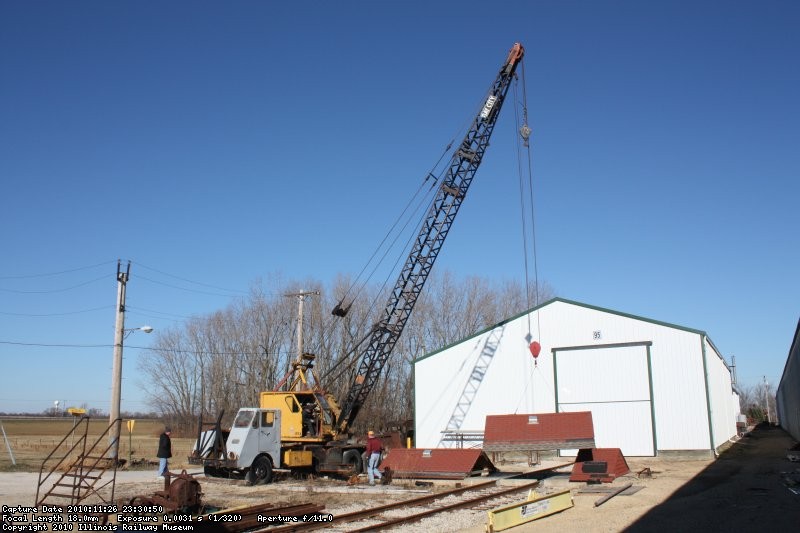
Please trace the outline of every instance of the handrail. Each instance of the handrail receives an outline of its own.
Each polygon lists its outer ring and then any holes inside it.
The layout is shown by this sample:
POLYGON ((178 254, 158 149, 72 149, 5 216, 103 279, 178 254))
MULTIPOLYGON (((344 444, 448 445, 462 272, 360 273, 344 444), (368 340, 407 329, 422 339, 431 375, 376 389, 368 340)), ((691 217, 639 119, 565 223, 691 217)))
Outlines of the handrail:
MULTIPOLYGON (((62 475, 59 481, 68 475, 74 477, 70 499, 72 504, 78 503, 88 495, 94 493, 112 483, 110 500, 113 501, 116 475, 116 470, 119 464, 119 457, 109 457, 108 454, 114 444, 110 442, 99 454, 93 454, 99 445, 117 425, 121 424, 122 419, 118 418, 109 425, 87 450, 89 416, 84 416, 65 436, 48 456, 44 460, 40 469, 36 497, 36 505, 41 505, 53 489, 40 498, 41 487, 60 466, 80 448, 77 460, 62 475), (65 453, 43 478, 46 465, 70 436, 75 436, 80 425, 84 423, 83 434, 65 453), (105 461, 113 465, 114 477, 105 483, 95 487, 101 476, 97 477, 92 483, 84 483, 91 472, 95 470, 105 471, 108 467, 98 466, 105 461), (69 473, 75 467, 74 475, 69 473), (82 493, 82 489, 87 490, 82 493)), ((57 486, 58 481, 52 485, 57 486)))
POLYGON ((70 455, 79 444, 83 443, 85 451, 85 443, 88 433, 88 425, 90 417, 83 415, 80 419, 48 455, 43 461, 39 473, 36 497, 36 506, 40 505, 39 494, 41 487, 47 480, 61 465, 70 455), (46 464, 61 447, 67 439, 75 434, 77 430, 85 421, 84 435, 79 439, 77 444, 73 443, 72 447, 65 454, 50 470, 42 480, 42 476, 46 464))

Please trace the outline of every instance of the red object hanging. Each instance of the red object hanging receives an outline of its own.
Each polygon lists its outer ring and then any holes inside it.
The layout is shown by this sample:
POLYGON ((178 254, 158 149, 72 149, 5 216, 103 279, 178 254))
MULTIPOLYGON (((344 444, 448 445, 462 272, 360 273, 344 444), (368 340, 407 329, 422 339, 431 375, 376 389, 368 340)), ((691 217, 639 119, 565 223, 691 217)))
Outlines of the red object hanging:
POLYGON ((541 351, 541 346, 539 342, 535 341, 534 341, 529 345, 529 349, 534 359, 538 358, 539 355, 541 351))

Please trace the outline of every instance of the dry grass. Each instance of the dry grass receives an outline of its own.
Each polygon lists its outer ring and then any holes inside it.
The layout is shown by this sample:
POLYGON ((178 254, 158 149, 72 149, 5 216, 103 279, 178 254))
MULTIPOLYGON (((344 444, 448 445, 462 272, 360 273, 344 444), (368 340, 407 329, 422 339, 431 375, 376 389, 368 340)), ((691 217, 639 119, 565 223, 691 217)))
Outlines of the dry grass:
MULTIPOLYGON (((55 450, 54 457, 62 458, 69 453, 73 443, 80 442, 80 437, 85 433, 83 428, 73 436, 69 437, 56 449, 57 446, 73 428, 73 419, 3 419, 2 424, 17 466, 13 465, 7 447, 0 433, 0 471, 38 471, 46 457, 55 450)), ((163 422, 156 420, 135 420, 133 433, 129 434, 124 420, 121 429, 119 456, 124 459, 157 461, 158 438, 164 427, 163 422)), ((190 438, 172 437, 173 458, 170 462, 173 469, 184 468, 194 440, 190 438)), ((87 442, 90 447, 101 436, 108 426, 107 419, 93 419, 89 421, 87 442)), ((100 450, 104 450, 108 444, 105 438, 98 445, 100 450)))

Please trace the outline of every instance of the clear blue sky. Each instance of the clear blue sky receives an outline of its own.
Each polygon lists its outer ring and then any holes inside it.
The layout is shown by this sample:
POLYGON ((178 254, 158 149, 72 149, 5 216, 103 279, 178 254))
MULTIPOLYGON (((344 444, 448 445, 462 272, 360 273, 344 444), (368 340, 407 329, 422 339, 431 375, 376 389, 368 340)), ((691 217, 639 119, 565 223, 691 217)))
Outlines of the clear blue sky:
MULTIPOLYGON (((483 96, 514 41, 526 46, 525 72, 533 145, 539 273, 562 297, 706 331, 728 360, 736 355, 740 382, 779 381, 800 312, 798 213, 800 157, 800 3, 735 1, 313 2, 4 2, 0 3, 0 223, 3 235, 0 261, 0 411, 42 411, 55 401, 109 408, 117 258, 132 260, 127 326, 171 327, 186 317, 219 310, 269 273, 328 282, 338 273, 357 273, 409 196, 483 96)), ((436 268, 458 274, 519 281, 524 277, 513 114, 509 104, 436 268)), ((139 332, 127 339, 123 410, 145 409, 135 373, 137 357, 150 338, 139 332)))

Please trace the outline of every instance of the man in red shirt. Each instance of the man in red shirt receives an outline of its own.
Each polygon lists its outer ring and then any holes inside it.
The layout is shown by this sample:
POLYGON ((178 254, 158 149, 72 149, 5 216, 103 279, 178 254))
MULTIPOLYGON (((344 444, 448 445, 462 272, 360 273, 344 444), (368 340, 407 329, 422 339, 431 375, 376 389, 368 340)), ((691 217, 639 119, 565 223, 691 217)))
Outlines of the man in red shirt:
POLYGON ((383 449, 381 440, 374 436, 374 432, 370 430, 368 433, 366 452, 368 463, 367 472, 369 481, 369 485, 375 485, 375 479, 381 480, 382 476, 378 469, 379 461, 380 463, 381 453, 383 449))

